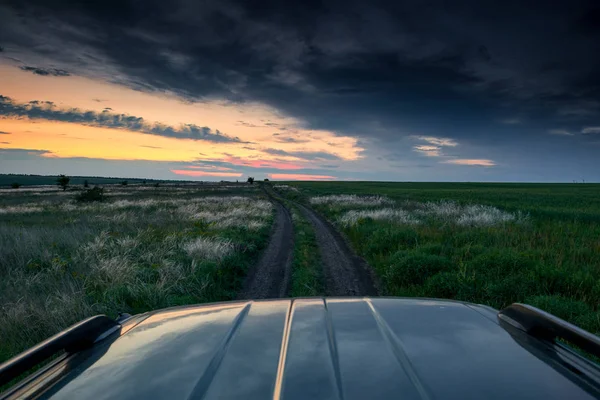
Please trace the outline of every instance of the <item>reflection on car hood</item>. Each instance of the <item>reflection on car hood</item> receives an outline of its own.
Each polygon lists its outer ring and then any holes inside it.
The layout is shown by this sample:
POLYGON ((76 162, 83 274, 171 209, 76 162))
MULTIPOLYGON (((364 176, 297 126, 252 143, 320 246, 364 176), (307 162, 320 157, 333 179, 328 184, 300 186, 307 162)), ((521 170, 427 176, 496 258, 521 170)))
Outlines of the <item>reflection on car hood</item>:
POLYGON ((153 313, 110 345, 85 368, 75 372, 60 389, 53 393, 52 398, 79 399, 148 399, 152 398, 185 399, 393 399, 497 399, 534 398, 555 399, 592 398, 575 384, 522 347, 497 322, 495 313, 489 308, 464 303, 419 299, 365 298, 306 299, 224 303, 163 310, 153 313))

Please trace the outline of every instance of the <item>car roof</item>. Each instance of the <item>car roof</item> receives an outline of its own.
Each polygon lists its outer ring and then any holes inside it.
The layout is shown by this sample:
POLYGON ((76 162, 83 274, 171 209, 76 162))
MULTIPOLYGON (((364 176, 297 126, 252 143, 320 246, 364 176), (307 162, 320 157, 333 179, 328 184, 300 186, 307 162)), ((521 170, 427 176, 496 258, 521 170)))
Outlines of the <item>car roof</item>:
POLYGON ((375 298, 313 298, 309 299, 234 302, 168 309, 136 316, 124 323, 120 337, 97 346, 43 397, 57 399, 87 398, 102 399, 123 398, 218 399, 361 399, 392 398, 415 399, 501 399, 510 398, 581 399, 594 398, 575 375, 545 355, 549 350, 535 340, 525 340, 501 326, 493 309, 466 303, 425 299, 375 298))

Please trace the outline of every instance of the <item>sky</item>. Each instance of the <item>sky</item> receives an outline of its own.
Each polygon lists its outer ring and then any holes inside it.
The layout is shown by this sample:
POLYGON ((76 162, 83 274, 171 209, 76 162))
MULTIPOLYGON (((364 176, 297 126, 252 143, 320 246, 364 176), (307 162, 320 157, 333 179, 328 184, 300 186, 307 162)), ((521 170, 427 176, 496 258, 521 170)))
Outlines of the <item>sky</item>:
POLYGON ((441 0, 397 1, 129 0, 79 1, 57 0, 0 0, 0 173, 57 174, 167 179, 243 181, 249 176, 279 180, 481 181, 540 182, 600 182, 600 3, 594 0, 575 0, 550 2, 441 0))

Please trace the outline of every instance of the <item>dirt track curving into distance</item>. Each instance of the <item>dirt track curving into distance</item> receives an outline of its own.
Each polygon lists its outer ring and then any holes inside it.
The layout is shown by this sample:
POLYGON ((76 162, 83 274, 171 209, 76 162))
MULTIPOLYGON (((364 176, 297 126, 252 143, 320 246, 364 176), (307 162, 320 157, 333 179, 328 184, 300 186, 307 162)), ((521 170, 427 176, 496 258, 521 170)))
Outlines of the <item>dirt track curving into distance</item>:
POLYGON ((307 206, 297 203, 303 214, 312 224, 315 230, 324 270, 325 282, 325 296, 374 296, 378 295, 370 267, 359 257, 355 255, 339 232, 324 218, 307 206))
POLYGON ((258 263, 250 270, 245 282, 242 292, 238 295, 238 299, 254 299, 277 298, 287 297, 289 292, 292 259, 294 242, 293 237, 293 227, 290 213, 281 202, 274 198, 267 191, 267 194, 276 208, 276 215, 273 230, 268 244, 258 263))
MULTIPOLYGON (((315 231, 325 277, 325 296, 377 296, 378 292, 371 269, 362 258, 358 257, 350 248, 340 233, 323 217, 306 205, 294 202, 312 225, 315 231)), ((258 299, 287 297, 289 293, 291 274, 292 257, 294 250, 294 238, 293 225, 290 213, 279 197, 263 186, 263 189, 276 208, 275 222, 269 243, 257 264, 250 270, 238 299, 258 299)))

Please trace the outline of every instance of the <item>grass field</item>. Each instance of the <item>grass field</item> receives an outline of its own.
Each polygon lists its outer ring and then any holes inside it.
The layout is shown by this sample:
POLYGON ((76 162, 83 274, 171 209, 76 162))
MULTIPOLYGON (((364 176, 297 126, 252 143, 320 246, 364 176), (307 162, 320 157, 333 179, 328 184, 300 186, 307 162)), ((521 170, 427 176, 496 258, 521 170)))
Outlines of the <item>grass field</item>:
POLYGON ((437 297, 464 300, 501 308, 513 302, 525 302, 546 310, 597 334, 600 330, 600 185, 586 184, 509 184, 431 183, 331 182, 288 183, 301 190, 292 194, 294 198, 301 199, 326 216, 347 236, 356 251, 374 267, 384 295, 437 297))
POLYGON ((101 313, 114 317, 120 312, 137 313, 170 306, 231 299, 235 297, 248 268, 257 258, 268 240, 273 214, 272 206, 257 188, 244 185, 162 185, 158 188, 151 185, 105 186, 107 201, 85 203, 77 202, 75 198, 81 189, 62 191, 55 187, 32 187, 0 190, 0 338, 0 362, 84 318, 101 313))
MULTIPOLYGON (((114 318, 118 312, 137 313, 170 306, 234 299, 239 292, 249 267, 255 263, 268 242, 275 210, 258 184, 152 184, 107 185, 105 202, 82 202, 75 199, 84 191, 80 184, 63 191, 56 186, 34 186, 0 189, 0 327, 0 362, 80 320, 102 312, 114 318)), ((541 308, 597 334, 600 330, 600 185, 332 182, 303 182, 271 185, 291 212, 294 231, 293 253, 290 296, 316 296, 324 294, 322 243, 317 243, 314 227, 294 203, 303 202, 326 216, 348 239, 355 250, 375 269, 382 295, 432 297, 458 299, 501 308, 513 302, 525 302, 541 308)))

